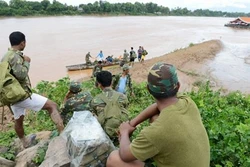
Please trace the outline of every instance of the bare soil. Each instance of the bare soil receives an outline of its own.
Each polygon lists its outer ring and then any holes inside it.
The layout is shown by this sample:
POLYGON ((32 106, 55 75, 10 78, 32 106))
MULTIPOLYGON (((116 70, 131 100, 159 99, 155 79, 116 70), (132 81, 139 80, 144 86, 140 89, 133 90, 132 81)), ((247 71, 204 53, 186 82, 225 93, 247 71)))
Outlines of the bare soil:
MULTIPOLYGON (((184 49, 177 50, 171 53, 158 57, 152 59, 146 60, 143 64, 138 62, 134 64, 134 65, 130 70, 131 77, 134 82, 139 83, 147 81, 147 77, 148 71, 155 63, 160 62, 164 62, 169 64, 173 64, 178 70, 177 72, 181 86, 180 91, 189 91, 195 88, 197 83, 205 82, 209 79, 214 86, 216 86, 216 81, 211 77, 209 73, 209 69, 206 64, 208 60, 212 60, 216 55, 222 48, 222 44, 218 39, 209 41, 194 45, 184 49)), ((115 74, 121 72, 121 69, 119 67, 110 69, 108 70, 115 74)))

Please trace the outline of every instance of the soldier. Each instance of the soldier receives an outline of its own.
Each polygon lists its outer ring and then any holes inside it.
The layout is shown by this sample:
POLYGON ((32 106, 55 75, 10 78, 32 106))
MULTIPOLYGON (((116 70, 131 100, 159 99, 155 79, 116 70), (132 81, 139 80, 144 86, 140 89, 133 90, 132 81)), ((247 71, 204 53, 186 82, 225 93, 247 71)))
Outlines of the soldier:
POLYGON ((131 77, 129 73, 130 66, 126 64, 122 66, 122 68, 123 72, 118 74, 114 76, 112 88, 117 91, 130 96, 133 96, 132 83, 131 77))
POLYGON ((148 54, 147 50, 144 49, 144 47, 142 47, 142 54, 140 62, 143 63, 144 63, 145 56, 148 54))
POLYGON ((91 65, 92 63, 90 60, 90 56, 92 59, 92 55, 91 57, 90 52, 88 52, 85 57, 85 60, 86 64, 90 65, 89 64, 91 65))
POLYGON ((98 61, 98 64, 94 66, 92 73, 92 79, 94 76, 95 78, 97 73, 102 71, 102 61, 98 61))
POLYGON ((143 49, 142 51, 142 46, 139 46, 138 53, 138 61, 140 62, 141 61, 142 53, 143 49))
POLYGON ((94 112, 97 116, 99 122, 105 131, 109 136, 114 143, 115 145, 118 141, 117 132, 117 129, 122 121, 127 121, 128 117, 126 108, 128 107, 128 101, 127 96, 123 94, 115 91, 111 88, 112 76, 111 72, 106 71, 102 71, 97 74, 96 78, 98 85, 98 86, 102 91, 102 93, 93 98, 90 104, 90 105, 94 112), (106 107, 107 107, 109 101, 113 104, 110 109, 109 113, 106 113, 105 108, 106 107), (109 117, 110 114, 114 116, 115 117, 109 117), (112 108, 117 108, 119 109, 112 110, 112 108))
POLYGON ((131 47, 130 56, 130 66, 132 67, 134 64, 135 59, 137 56, 134 50, 133 51, 133 47, 131 47))
POLYGON ((82 91, 81 86, 82 85, 78 82, 71 82, 69 88, 69 90, 65 97, 64 102, 64 106, 63 106, 61 115, 62 115, 64 119, 64 123, 66 124, 72 116, 74 111, 82 111, 87 110, 91 111, 90 104, 91 99, 92 101, 92 95, 87 91, 82 91))
POLYGON ((152 157, 158 167, 165 167, 169 166, 182 167, 209 167, 210 159, 210 152, 208 136, 204 127, 198 108, 192 99, 184 95, 177 95, 180 86, 175 68, 173 65, 162 63, 156 63, 150 70, 148 76, 148 83, 147 88, 150 94, 154 97, 156 102, 143 111, 131 121, 122 123, 119 128, 120 138, 120 146, 119 150, 113 151, 110 155, 107 161, 107 167, 115 167, 119 166, 134 167, 142 167, 145 165, 144 161, 152 157), (143 129, 131 143, 130 141, 130 137, 138 124, 151 118, 151 124, 143 129))
POLYGON ((33 143, 36 136, 32 134, 30 138, 26 138, 24 133, 23 122, 25 114, 25 109, 30 109, 34 111, 47 110, 52 120, 56 125, 60 134, 64 128, 63 122, 61 118, 59 113, 57 104, 47 98, 35 93, 32 93, 31 89, 31 85, 28 74, 30 66, 30 62, 31 60, 29 56, 23 55, 22 51, 26 48, 26 42, 25 35, 18 31, 11 33, 9 37, 11 47, 8 51, 3 57, 2 61, 8 61, 11 67, 12 72, 13 76, 17 79, 28 95, 26 98, 10 106, 14 114, 15 124, 15 130, 18 136, 22 143, 24 148, 30 147, 33 143))
POLYGON ((123 56, 123 60, 125 64, 128 63, 129 59, 129 54, 126 50, 125 48, 123 56))

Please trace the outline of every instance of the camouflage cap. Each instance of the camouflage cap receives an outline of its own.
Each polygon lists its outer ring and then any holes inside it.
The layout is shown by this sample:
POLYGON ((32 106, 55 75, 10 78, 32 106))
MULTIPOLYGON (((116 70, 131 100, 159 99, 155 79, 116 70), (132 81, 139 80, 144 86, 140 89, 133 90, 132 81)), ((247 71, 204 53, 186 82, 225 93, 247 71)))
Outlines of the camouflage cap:
POLYGON ((164 94, 176 88, 177 87, 178 79, 176 69, 173 65, 164 63, 163 62, 159 62, 152 66, 151 68, 148 75, 148 86, 149 90, 155 93, 160 94, 164 94))
POLYGON ((123 72, 124 71, 130 69, 130 66, 126 64, 125 63, 122 67, 123 72))
POLYGON ((81 90, 81 83, 73 81, 73 82, 70 83, 70 85, 69 90, 74 93, 80 92, 81 90))

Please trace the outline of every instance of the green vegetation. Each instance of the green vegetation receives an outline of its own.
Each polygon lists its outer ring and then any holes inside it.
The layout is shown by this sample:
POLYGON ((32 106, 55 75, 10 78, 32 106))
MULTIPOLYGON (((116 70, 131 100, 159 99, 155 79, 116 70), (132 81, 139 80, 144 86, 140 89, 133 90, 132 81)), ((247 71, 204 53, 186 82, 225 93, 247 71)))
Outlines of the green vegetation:
MULTIPOLYGON (((224 96, 220 91, 214 91, 209 88, 209 83, 204 84, 198 83, 200 87, 198 91, 184 92, 195 101, 199 109, 206 129, 209 137, 211 149, 211 167, 250 167, 250 149, 249 145, 250 137, 250 95, 247 96, 239 92, 232 92, 224 96)), ((37 92, 47 96, 61 105, 62 102, 68 88, 69 78, 63 78, 56 82, 50 82, 44 81, 40 82, 34 90, 37 92)), ((153 97, 149 94, 146 88, 146 83, 142 83, 140 84, 134 84, 134 90, 135 96, 129 99, 130 103, 129 110, 131 119, 134 117, 140 112, 149 105, 153 103, 154 101, 153 97)), ((43 111, 36 114, 33 113, 28 115, 25 119, 25 126, 26 134, 44 130, 55 130, 56 128, 49 118, 47 113, 43 111)), ((10 130, 4 132, 0 132, 0 147, 3 146, 10 147, 10 143, 17 137, 12 127, 10 130)), ((89 81, 83 82, 84 89, 91 91, 93 97, 101 91, 93 87, 95 81, 91 80, 89 81)), ((44 157, 46 148, 41 148, 34 160, 37 164, 41 163, 44 157)), ((0 155, 8 159, 14 159, 15 155, 11 148, 8 152, 0 155)), ((137 128, 136 132, 133 134, 132 138, 136 137, 136 136, 143 127, 148 125, 147 121, 137 128)))
POLYGON ((194 46, 194 44, 192 43, 190 43, 189 46, 190 47, 194 46))
POLYGON ((169 9, 168 7, 160 6, 152 2, 148 3, 142 3, 136 2, 133 4, 129 2, 125 3, 109 3, 108 1, 104 1, 100 0, 93 3, 83 4, 79 4, 78 6, 74 6, 60 3, 59 1, 53 0, 52 4, 49 0, 43 0, 40 2, 35 1, 17 0, 10 0, 9 4, 2 0, 0 0, 0 16, 36 16, 43 15, 41 16, 48 15, 153 15, 176 16, 214 16, 225 17, 223 16, 231 17, 246 16, 250 16, 250 13, 242 13, 236 12, 234 13, 218 11, 213 11, 206 9, 199 9, 192 11, 185 8, 179 8, 169 9))
POLYGON ((44 160, 46 154, 47 148, 48 150, 48 145, 43 146, 45 147, 39 147, 35 157, 31 160, 36 164, 40 165, 44 160))

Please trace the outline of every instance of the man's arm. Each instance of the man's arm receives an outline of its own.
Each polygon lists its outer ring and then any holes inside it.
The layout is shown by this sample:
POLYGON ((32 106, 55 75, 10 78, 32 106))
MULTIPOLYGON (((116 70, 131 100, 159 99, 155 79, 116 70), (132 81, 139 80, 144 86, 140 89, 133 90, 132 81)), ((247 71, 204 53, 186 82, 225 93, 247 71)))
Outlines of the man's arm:
POLYGON ((129 104, 129 102, 127 96, 123 94, 121 94, 118 99, 118 101, 121 105, 122 103, 122 105, 126 110, 129 104))
POLYGON ((142 122, 148 119, 149 119, 154 116, 159 114, 159 109, 158 111, 157 104, 155 103, 151 105, 145 109, 138 115, 129 122, 130 125, 134 127, 135 127, 142 122))
POLYGON ((30 58, 26 56, 23 57, 23 59, 20 55, 16 55, 9 61, 11 68, 12 66, 12 70, 15 77, 19 80, 24 80, 28 75, 30 64, 30 58))
POLYGON ((112 80, 112 88, 115 90, 119 80, 120 76, 121 75, 115 75, 112 80))
POLYGON ((130 145, 131 143, 129 138, 129 134, 131 134, 135 129, 135 127, 133 127, 127 122, 125 122, 121 124, 119 128, 120 134, 120 145, 119 154, 121 158, 124 162, 130 162, 136 160, 137 160, 131 152, 130 149, 130 145))

